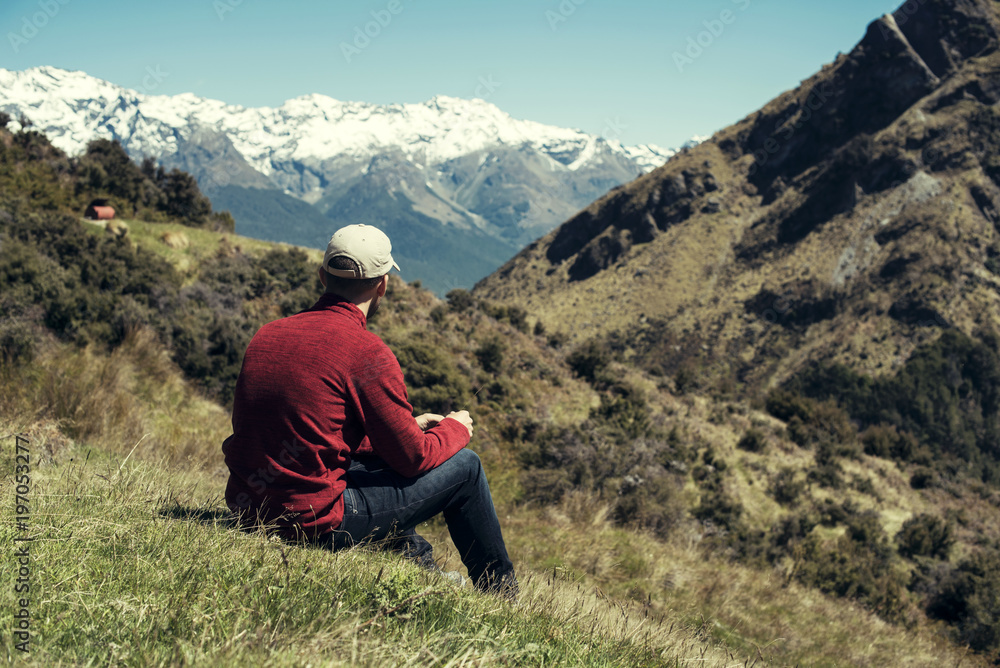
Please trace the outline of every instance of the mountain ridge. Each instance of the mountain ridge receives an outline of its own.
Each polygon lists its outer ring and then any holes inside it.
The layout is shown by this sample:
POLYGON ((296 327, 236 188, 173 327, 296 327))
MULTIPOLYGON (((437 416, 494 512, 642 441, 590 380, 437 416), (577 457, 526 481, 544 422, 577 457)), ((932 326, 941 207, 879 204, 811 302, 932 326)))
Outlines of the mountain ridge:
POLYGON ((749 387, 768 386, 817 361, 837 361, 876 375, 898 369, 916 347, 950 326, 971 334, 981 328, 1000 328, 997 215, 1000 192, 995 155, 1000 146, 998 27, 1000 20, 990 3, 964 0, 954 3, 924 2, 912 13, 908 5, 873 22, 855 48, 764 107, 651 172, 608 194, 527 248, 474 289, 481 297, 519 303, 551 330, 564 331, 573 341, 611 336, 649 365, 671 374, 688 364, 703 369, 708 383, 727 376, 749 387))

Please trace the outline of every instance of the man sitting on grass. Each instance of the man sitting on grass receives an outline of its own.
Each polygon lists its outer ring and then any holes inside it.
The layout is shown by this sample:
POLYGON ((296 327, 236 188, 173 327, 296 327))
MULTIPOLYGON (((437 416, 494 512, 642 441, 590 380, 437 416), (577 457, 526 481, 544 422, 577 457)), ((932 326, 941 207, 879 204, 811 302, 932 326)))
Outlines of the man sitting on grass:
POLYGON ((397 549, 430 569, 434 567, 430 545, 414 532, 415 526, 442 512, 453 540, 476 588, 514 598, 517 585, 481 462, 473 451, 466 449, 474 429, 468 411, 413 416, 399 363, 382 339, 367 330, 366 323, 377 312, 387 288, 389 268, 396 268, 388 236, 372 226, 352 225, 338 230, 330 240, 319 274, 326 291, 311 309, 264 325, 249 343, 236 387, 232 418, 234 433, 222 445, 230 475, 226 491, 227 504, 246 526, 275 525, 285 538, 310 541, 335 549, 372 541, 397 549))

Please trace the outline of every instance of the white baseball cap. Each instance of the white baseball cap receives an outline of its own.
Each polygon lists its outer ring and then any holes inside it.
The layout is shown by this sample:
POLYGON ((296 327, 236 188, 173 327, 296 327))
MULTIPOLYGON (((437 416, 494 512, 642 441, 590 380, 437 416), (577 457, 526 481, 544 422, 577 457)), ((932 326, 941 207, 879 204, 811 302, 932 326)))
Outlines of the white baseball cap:
POLYGON ((384 232, 373 226, 362 224, 356 224, 341 228, 332 235, 327 247, 322 266, 331 275, 343 278, 356 279, 374 278, 387 274, 391 268, 400 269, 391 256, 391 242, 384 232), (347 269, 333 269, 329 267, 330 260, 336 257, 345 257, 353 261, 358 268, 358 271, 347 269))

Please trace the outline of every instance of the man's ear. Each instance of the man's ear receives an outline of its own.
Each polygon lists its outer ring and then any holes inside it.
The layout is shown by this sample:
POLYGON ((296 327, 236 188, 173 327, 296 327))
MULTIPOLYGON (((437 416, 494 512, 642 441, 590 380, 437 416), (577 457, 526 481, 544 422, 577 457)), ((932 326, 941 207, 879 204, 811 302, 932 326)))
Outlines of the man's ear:
POLYGON ((381 283, 379 284, 377 293, 380 298, 384 296, 387 290, 388 283, 389 279, 389 274, 383 275, 381 283))
POLYGON ((319 278, 321 283, 325 289, 327 285, 327 273, 321 265, 318 269, 319 278))

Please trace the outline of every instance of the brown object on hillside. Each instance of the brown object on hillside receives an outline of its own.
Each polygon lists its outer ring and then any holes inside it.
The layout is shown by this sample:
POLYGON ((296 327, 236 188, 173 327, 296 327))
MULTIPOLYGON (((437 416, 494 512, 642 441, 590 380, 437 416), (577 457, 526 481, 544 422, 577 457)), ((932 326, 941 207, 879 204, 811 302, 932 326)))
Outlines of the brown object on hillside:
POLYGON ((115 210, 109 205, 107 199, 94 199, 86 209, 84 213, 85 218, 91 220, 112 220, 115 216, 115 210))
POLYGON ((550 331, 565 333, 577 342, 617 331, 643 365, 671 375, 685 365, 730 377, 750 388, 766 387, 817 361, 836 361, 875 375, 897 370, 919 344, 936 339, 946 326, 971 334, 984 328, 1000 332, 1000 109, 1000 4, 986 0, 954 0, 940 3, 908 3, 873 22, 855 48, 761 109, 593 204, 529 247, 475 287, 476 296, 522 305, 550 331))
POLYGON ((162 234, 160 238, 163 243, 170 248, 175 249, 185 249, 189 247, 190 241, 186 234, 182 232, 169 231, 162 234))
POLYGON ((123 237, 127 236, 129 229, 127 224, 119 220, 109 220, 105 227, 107 233, 115 237, 123 237))

